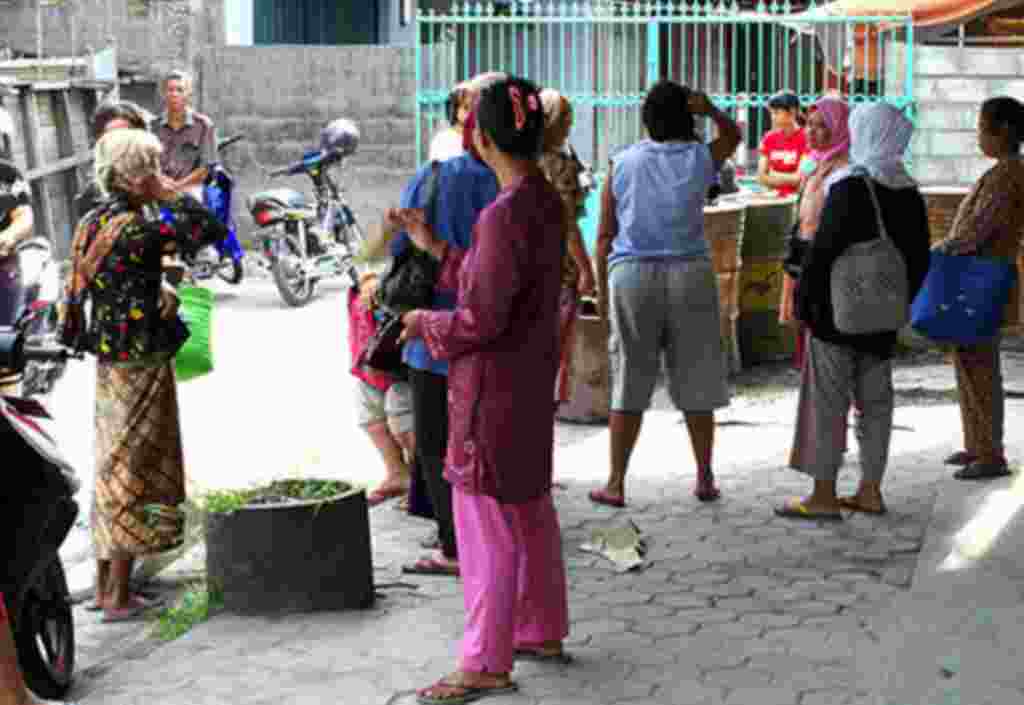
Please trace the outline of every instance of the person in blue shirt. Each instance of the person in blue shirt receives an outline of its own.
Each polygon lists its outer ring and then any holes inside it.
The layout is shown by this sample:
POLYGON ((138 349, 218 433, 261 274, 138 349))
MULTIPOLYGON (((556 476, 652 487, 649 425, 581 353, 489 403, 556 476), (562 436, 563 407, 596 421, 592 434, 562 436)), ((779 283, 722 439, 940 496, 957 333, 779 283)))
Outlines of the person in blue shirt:
MULTIPOLYGON (((422 339, 410 339, 404 344, 403 359, 409 369, 409 382, 411 386, 416 444, 413 472, 426 488, 437 525, 440 554, 425 557, 403 568, 406 573, 458 575, 457 551, 451 505, 451 487, 443 475, 448 439, 448 364, 432 358, 422 339)), ((467 149, 465 154, 439 162, 433 203, 429 204, 428 181, 435 164, 429 163, 422 167, 404 189, 400 199, 401 209, 425 209, 427 222, 439 238, 460 249, 469 249, 474 226, 480 213, 496 198, 499 190, 496 175, 477 156, 471 142, 476 120, 471 116, 467 121, 464 143, 467 149)), ((432 310, 450 310, 455 308, 456 291, 436 290, 432 310)), ((405 232, 399 232, 392 242, 391 255, 398 255, 407 247, 413 246, 405 232)), ((397 230, 401 210, 393 209, 387 213, 386 226, 397 230)))
POLYGON ((702 502, 719 498, 711 467, 714 436, 714 410, 728 404, 725 361, 720 338, 720 313, 715 277, 704 232, 703 208, 709 189, 723 163, 736 149, 742 135, 734 121, 716 108, 706 96, 671 81, 661 81, 649 90, 641 110, 648 137, 616 154, 604 186, 596 256, 600 312, 610 323, 609 349, 612 374, 610 425, 611 444, 610 471, 606 486, 589 493, 593 503, 624 507, 627 466, 664 361, 669 393, 676 407, 684 413, 698 470, 695 494, 702 502), (715 124, 719 136, 708 145, 699 139, 695 131, 695 117, 708 116, 715 124))

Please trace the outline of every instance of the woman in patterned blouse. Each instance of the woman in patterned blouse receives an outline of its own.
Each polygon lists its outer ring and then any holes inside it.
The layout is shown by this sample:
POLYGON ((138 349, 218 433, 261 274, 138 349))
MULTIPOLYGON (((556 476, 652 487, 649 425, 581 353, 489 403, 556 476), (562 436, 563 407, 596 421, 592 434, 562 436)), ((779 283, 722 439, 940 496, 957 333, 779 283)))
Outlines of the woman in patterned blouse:
MULTIPOLYGON (((951 255, 977 255, 1000 258, 1015 263, 1019 252, 1024 211, 1024 164, 1021 160, 1021 144, 1024 139, 1024 105, 1009 96, 988 99, 982 106, 978 121, 978 141, 982 154, 997 161, 976 183, 959 208, 948 237, 933 248, 951 255)), ((976 480, 1009 475, 1003 442, 1005 400, 1001 370, 1000 339, 997 335, 993 340, 975 345, 957 347, 953 353, 962 419, 965 448, 946 459, 946 464, 964 466, 954 474, 957 479, 976 480)), ((1004 313, 1004 326, 1019 322, 1019 289, 1015 287, 1004 313)))
POLYGON ((541 170, 559 194, 565 207, 565 253, 563 257, 562 276, 563 286, 560 301, 560 363, 555 392, 556 404, 568 401, 569 395, 573 346, 573 331, 580 296, 594 294, 595 282, 590 260, 585 248, 578 222, 586 195, 580 186, 580 162, 566 149, 573 122, 571 102, 557 91, 546 89, 541 94, 544 116, 543 150, 540 159, 541 170))
POLYGON ((79 223, 72 245, 72 275, 67 287, 65 339, 93 353, 97 359, 96 416, 96 481, 92 514, 93 539, 98 565, 95 608, 104 610, 104 623, 135 618, 153 604, 129 592, 129 579, 134 559, 168 550, 183 542, 184 519, 178 507, 185 500, 184 472, 173 357, 188 334, 177 315, 177 294, 162 280, 161 257, 179 251, 191 253, 226 236, 225 228, 193 198, 182 195, 173 222, 162 222, 154 204, 164 191, 159 163, 161 145, 154 135, 133 128, 110 131, 95 146, 96 179, 106 198, 79 223), (92 303, 88 324, 82 314, 86 297, 92 303))

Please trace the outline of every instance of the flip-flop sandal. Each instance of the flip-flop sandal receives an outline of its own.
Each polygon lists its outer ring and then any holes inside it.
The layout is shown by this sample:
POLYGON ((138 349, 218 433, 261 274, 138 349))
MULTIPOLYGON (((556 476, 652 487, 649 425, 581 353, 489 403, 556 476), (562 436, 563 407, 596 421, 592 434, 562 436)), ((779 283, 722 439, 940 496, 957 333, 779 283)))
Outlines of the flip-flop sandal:
POLYGON ((887 509, 884 505, 879 509, 870 508, 863 505, 854 497, 839 497, 839 502, 842 508, 851 511, 871 515, 875 515, 879 516, 887 514, 887 509))
POLYGON ((389 490, 373 490, 367 497, 367 502, 369 507, 374 507, 383 503, 389 500, 407 495, 407 489, 394 488, 389 490))
POLYGON ((105 612, 103 617, 100 620, 102 624, 109 624, 136 621, 140 620, 150 608, 145 606, 140 606, 136 607, 124 608, 112 614, 105 612))
POLYGON ((701 502, 710 502, 718 500, 721 496, 720 490, 715 486, 713 473, 709 472, 699 472, 697 474, 697 483, 693 492, 694 496, 701 502))
POLYGON ((793 501, 774 509, 774 514, 780 518, 795 519, 814 521, 820 520, 825 521, 842 521, 844 517, 839 513, 830 513, 812 512, 800 501, 793 501))
POLYGON ((957 451, 943 460, 944 464, 954 466, 966 466, 975 461, 976 457, 967 451, 957 451))
POLYGON ((480 700, 487 697, 513 693, 518 692, 518 684, 511 682, 505 686, 475 687, 454 683, 443 679, 417 693, 417 701, 422 705, 462 705, 480 700), (425 694, 438 688, 454 689, 463 691, 461 695, 451 695, 447 697, 436 697, 425 694))
POLYGON ((597 504, 618 508, 624 508, 626 505, 624 498, 613 495, 604 490, 593 490, 588 494, 588 498, 593 502, 597 504))
POLYGON ((713 486, 709 487, 702 487, 698 486, 693 493, 698 500, 702 502, 711 502, 720 499, 721 493, 719 489, 713 486))
POLYGON ((425 557, 418 560, 414 563, 402 566, 402 571, 404 574, 460 577, 460 570, 458 565, 453 565, 442 562, 432 557, 425 557))
POLYGON ((572 663, 573 659, 572 655, 564 650, 556 652, 545 652, 541 650, 529 649, 521 649, 517 648, 514 652, 514 660, 525 661, 540 663, 552 663, 566 665, 572 663))
MULTIPOLYGON (((164 597, 145 592, 133 592, 131 596, 134 600, 147 606, 147 608, 157 607, 163 605, 166 601, 164 597)), ((99 612, 104 610, 95 600, 86 605, 85 610, 91 612, 99 612)))
POLYGON ((989 463, 973 462, 954 473, 954 478, 961 480, 978 480, 993 479, 1008 476, 1012 474, 1008 466, 1004 463, 989 463))

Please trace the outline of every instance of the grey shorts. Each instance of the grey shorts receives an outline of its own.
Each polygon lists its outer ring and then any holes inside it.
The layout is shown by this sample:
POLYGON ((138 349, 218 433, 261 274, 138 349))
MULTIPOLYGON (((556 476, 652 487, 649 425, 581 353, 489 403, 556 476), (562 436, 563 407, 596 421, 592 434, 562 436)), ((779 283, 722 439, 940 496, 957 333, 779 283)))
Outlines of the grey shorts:
POLYGON ((609 275, 610 291, 609 310, 611 330, 609 348, 612 377, 611 410, 638 413, 648 408, 663 362, 668 380, 668 391, 675 406, 682 411, 701 412, 728 406, 727 366, 721 340, 719 301, 715 276, 710 261, 660 261, 628 260, 614 264, 609 275))
POLYGON ((394 382, 385 393, 362 380, 358 380, 356 392, 357 415, 359 426, 366 427, 386 420, 392 435, 413 432, 413 414, 411 392, 408 382, 394 382))

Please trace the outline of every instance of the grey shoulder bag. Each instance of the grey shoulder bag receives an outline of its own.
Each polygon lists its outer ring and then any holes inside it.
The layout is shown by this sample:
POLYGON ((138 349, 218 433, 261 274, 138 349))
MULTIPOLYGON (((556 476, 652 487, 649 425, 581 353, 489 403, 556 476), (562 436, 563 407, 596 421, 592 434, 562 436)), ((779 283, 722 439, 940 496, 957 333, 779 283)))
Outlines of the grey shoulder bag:
POLYGON ((896 331, 902 328, 909 320, 909 287, 906 265, 901 252, 889 236, 884 224, 880 207, 871 179, 864 177, 871 198, 880 236, 871 240, 852 244, 846 248, 833 264, 831 272, 831 294, 834 323, 840 334, 857 335, 896 331))

